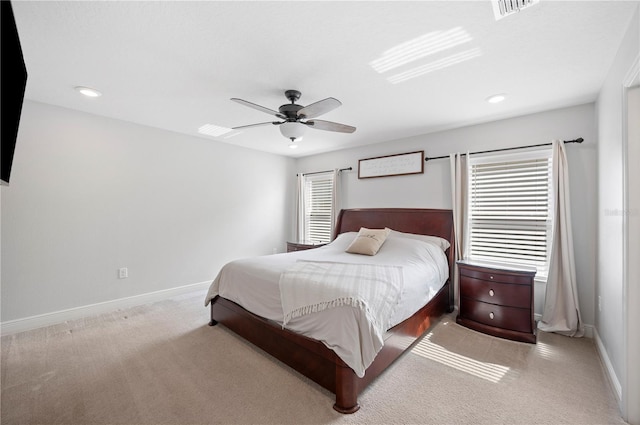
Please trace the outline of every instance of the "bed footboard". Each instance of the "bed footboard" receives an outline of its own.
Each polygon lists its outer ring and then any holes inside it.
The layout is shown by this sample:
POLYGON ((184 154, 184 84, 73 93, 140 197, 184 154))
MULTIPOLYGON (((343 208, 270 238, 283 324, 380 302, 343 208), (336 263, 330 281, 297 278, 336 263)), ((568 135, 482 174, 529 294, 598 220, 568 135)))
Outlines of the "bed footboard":
POLYGON ((219 323, 315 382, 335 394, 335 403, 333 407, 338 412, 347 414, 356 412, 360 407, 358 403, 358 395, 391 364, 406 351, 410 350, 417 340, 431 328, 435 320, 449 310, 449 294, 451 285, 448 281, 434 298, 425 306, 415 314, 389 331, 391 335, 385 341, 385 345, 367 369, 363 378, 359 378, 335 353, 319 341, 311 339, 282 328, 276 323, 265 319, 251 313, 233 302, 221 297, 216 297, 211 303, 211 326, 219 323))

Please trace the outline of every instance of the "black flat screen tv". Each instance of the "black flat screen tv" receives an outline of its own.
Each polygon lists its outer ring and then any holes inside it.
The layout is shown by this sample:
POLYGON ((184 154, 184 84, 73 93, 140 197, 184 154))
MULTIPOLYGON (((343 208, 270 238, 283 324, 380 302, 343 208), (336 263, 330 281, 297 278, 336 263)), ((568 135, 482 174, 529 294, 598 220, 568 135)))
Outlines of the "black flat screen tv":
POLYGON ((1 183, 8 185, 10 178, 25 90, 27 78, 27 73, 11 3, 7 0, 0 0, 0 126, 1 164, 0 173, 1 183))

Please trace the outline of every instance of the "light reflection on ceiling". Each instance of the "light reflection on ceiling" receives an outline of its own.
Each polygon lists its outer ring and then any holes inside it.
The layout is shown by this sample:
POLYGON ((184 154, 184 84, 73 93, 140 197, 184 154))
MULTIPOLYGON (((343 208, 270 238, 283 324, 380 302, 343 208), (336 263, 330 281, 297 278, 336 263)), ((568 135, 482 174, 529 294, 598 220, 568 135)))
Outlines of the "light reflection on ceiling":
POLYGON ((441 69, 469 60, 481 56, 482 52, 478 47, 470 50, 465 51, 416 67, 404 72, 388 77, 387 80, 394 84, 400 83, 419 76, 441 69))
MULTIPOLYGON (((431 32, 400 44, 386 51, 378 58, 368 64, 380 74, 415 62, 426 57, 451 49, 473 40, 470 34, 461 27, 455 27, 448 30, 431 32)), ((395 84, 480 56, 483 52, 478 48, 474 48, 443 57, 398 73, 387 78, 390 83, 395 84)))
POLYGON ((437 31, 426 34, 398 45, 384 52, 381 57, 375 60, 370 63, 371 67, 378 72, 382 73, 422 58, 472 40, 472 38, 465 30, 460 27, 456 27, 446 31, 437 31))
POLYGON ((206 124, 199 127, 198 132, 201 134, 207 135, 215 137, 223 135, 228 133, 232 131, 232 129, 212 124, 206 124))

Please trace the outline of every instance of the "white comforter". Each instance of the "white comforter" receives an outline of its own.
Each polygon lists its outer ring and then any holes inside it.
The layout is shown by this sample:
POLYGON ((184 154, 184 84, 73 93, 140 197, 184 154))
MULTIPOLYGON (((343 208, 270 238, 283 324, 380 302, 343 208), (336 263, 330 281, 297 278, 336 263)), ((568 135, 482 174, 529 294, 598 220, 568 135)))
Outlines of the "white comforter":
MULTIPOLYGON (((260 316, 283 324, 284 318, 279 283, 282 274, 293 267, 298 260, 361 264, 394 265, 402 268, 402 284, 399 300, 386 322, 388 329, 408 318, 428 302, 448 279, 448 266, 446 257, 442 249, 434 243, 403 237, 398 234, 390 235, 375 256, 370 256, 346 253, 345 250, 356 236, 356 231, 339 235, 332 243, 316 249, 237 260, 225 265, 212 284, 205 300, 206 306, 217 294, 260 316)), ((296 317, 288 321, 286 328, 322 342, 336 353, 361 378, 383 345, 383 341, 376 337, 375 327, 363 310, 349 305, 344 305, 296 317)))

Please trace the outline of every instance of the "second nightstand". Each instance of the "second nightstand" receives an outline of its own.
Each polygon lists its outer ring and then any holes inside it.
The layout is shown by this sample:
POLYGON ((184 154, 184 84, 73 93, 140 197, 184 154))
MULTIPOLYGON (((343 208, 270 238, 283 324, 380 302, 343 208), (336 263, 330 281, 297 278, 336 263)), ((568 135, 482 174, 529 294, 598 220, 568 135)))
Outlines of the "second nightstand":
POLYGON ((532 343, 536 342, 533 299, 535 269, 523 267, 503 267, 465 261, 458 261, 460 276, 460 309, 456 322, 462 325, 481 332, 500 337, 513 340, 532 343))
POLYGON ((326 245, 326 243, 324 243, 313 241, 300 241, 296 242, 287 242, 287 252, 291 252, 317 248, 321 246, 326 245))

